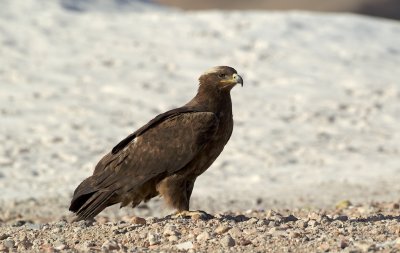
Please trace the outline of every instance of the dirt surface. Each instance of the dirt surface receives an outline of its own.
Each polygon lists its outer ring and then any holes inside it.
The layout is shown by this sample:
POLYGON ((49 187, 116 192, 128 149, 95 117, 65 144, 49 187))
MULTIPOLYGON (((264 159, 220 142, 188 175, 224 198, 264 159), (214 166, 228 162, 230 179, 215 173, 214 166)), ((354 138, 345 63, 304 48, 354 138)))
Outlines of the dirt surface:
POLYGON ((35 207, 34 201, 21 203, 16 203, 13 210, 1 209, 0 238, 0 252, 19 252, 30 251, 53 252, 79 252, 83 251, 98 252, 171 252, 175 251, 186 252, 350 252, 400 252, 400 211, 398 203, 374 203, 362 205, 353 205, 348 201, 342 201, 333 208, 324 210, 297 209, 289 210, 251 210, 239 213, 229 212, 214 214, 211 219, 191 218, 172 218, 168 216, 140 218, 124 215, 114 216, 107 212, 100 215, 93 221, 68 222, 71 217, 57 215, 58 209, 49 210, 41 216, 33 217, 29 207, 35 207))

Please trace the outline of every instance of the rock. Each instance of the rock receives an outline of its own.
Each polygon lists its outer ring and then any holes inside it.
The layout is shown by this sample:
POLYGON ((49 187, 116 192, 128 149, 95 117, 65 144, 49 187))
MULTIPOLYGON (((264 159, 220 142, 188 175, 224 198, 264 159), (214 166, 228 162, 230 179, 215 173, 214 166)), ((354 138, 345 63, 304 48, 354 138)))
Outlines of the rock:
POLYGON ((220 241, 221 245, 224 247, 231 247, 235 246, 235 240, 228 234, 229 235, 225 235, 220 241))
POLYGON ((339 202, 335 205, 336 209, 344 209, 348 208, 353 204, 348 200, 343 200, 339 202))
POLYGON ((8 234, 3 233, 5 234, 0 234, 0 240, 3 240, 11 236, 8 234))
POLYGON ((173 235, 171 236, 169 236, 168 239, 170 242, 174 242, 179 240, 179 238, 177 236, 173 235))
POLYGON ((135 224, 146 225, 146 219, 139 217, 133 217, 130 219, 130 223, 135 224))
POLYGON ((178 250, 188 250, 193 248, 193 243, 191 241, 188 241, 175 245, 178 250))
POLYGON ((175 236, 179 235, 179 231, 178 233, 177 229, 175 225, 169 225, 165 226, 163 233, 164 236, 175 236))
POLYGON ((206 241, 210 239, 211 238, 210 234, 206 231, 203 232, 196 237, 196 240, 199 241, 206 241))
POLYGON ((250 218, 249 220, 245 221, 250 224, 256 224, 258 221, 258 219, 254 217, 250 218))
POLYGON ((308 225, 308 221, 304 220, 297 220, 295 224, 300 228, 306 228, 308 225))
POLYGON ((308 223, 308 226, 315 227, 319 225, 319 223, 315 220, 311 219, 313 220, 308 221, 307 225, 308 223))
POLYGON ((268 234, 269 234, 273 236, 285 236, 287 235, 286 231, 281 229, 282 228, 275 227, 271 228, 268 232, 268 234))
POLYGON ((347 240, 341 240, 339 244, 339 247, 342 249, 344 249, 349 246, 349 244, 347 240))
POLYGON ((152 233, 148 233, 148 239, 149 245, 155 245, 160 243, 160 236, 158 234, 152 233))
POLYGON ((222 234, 226 232, 231 229, 230 227, 223 225, 221 225, 217 227, 214 232, 217 234, 222 234))
POLYGON ((349 219, 348 216, 344 215, 339 215, 337 216, 336 216, 332 219, 342 221, 347 221, 349 219))
POLYGON ((239 245, 244 246, 246 246, 253 243, 249 240, 247 239, 242 238, 244 239, 239 240, 239 245))
POLYGON ((61 251, 67 248, 67 245, 63 244, 60 244, 56 246, 55 245, 54 249, 61 251))
POLYGON ((102 224, 107 224, 105 223, 109 222, 109 218, 105 216, 101 216, 97 218, 97 223, 102 224))
POLYGON ((301 234, 299 232, 293 231, 289 233, 289 238, 293 239, 294 238, 300 238, 301 236, 301 234))
POLYGON ((235 238, 239 238, 242 234, 242 230, 241 232, 240 228, 236 227, 233 227, 233 228, 229 230, 229 234, 233 237, 235 238))
POLYGON ((3 245, 8 248, 12 248, 16 245, 15 244, 14 240, 10 239, 8 239, 4 241, 3 244, 3 245))
POLYGON ((295 222, 299 219, 298 218, 292 215, 290 215, 282 218, 283 222, 295 222))
POLYGON ((17 221, 13 224, 11 225, 14 227, 18 227, 22 226, 28 222, 24 220, 19 220, 17 221))
POLYGON ((367 252, 374 249, 375 247, 375 245, 364 241, 359 241, 361 242, 354 242, 354 246, 359 249, 363 252, 367 252))
POLYGON ((109 251, 115 250, 119 250, 120 248, 117 242, 113 240, 108 240, 104 242, 101 247, 103 251, 104 250, 109 251))
POLYGON ((18 247, 19 251, 24 250, 26 250, 32 247, 33 245, 31 241, 25 236, 19 241, 17 241, 16 246, 18 247))

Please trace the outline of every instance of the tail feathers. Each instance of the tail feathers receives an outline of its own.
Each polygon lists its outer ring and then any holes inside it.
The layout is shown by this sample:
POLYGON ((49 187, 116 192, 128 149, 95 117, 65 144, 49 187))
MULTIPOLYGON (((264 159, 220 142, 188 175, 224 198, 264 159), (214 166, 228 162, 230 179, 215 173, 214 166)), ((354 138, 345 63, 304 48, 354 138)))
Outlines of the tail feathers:
POLYGON ((110 205, 109 201, 112 196, 114 195, 114 191, 97 191, 97 192, 90 194, 90 195, 84 203, 76 212, 77 217, 76 217, 75 221, 91 219, 101 212, 105 208, 110 205))

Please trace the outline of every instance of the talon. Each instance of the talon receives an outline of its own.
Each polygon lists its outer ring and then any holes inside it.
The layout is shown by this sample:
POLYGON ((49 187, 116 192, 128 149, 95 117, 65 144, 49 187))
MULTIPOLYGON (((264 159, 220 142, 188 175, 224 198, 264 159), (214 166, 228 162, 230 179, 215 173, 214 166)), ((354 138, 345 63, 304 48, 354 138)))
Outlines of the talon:
POLYGON ((196 220, 202 219, 200 220, 206 220, 214 218, 212 215, 200 210, 196 210, 198 211, 185 211, 177 212, 173 215, 171 215, 171 218, 176 218, 174 219, 181 218, 185 218, 183 219, 190 218, 196 220))

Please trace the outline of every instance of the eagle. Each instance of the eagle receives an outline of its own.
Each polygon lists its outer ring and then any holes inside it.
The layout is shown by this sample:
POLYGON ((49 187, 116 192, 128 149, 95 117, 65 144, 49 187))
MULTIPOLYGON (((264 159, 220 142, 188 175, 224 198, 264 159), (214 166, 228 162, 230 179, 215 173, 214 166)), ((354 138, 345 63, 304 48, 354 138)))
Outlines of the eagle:
POLYGON ((121 141, 99 161, 94 170, 93 175, 81 182, 74 192, 70 205, 69 210, 75 213, 75 221, 92 219, 104 209, 109 206, 120 203, 122 208, 130 204, 134 207, 159 195, 163 198, 167 205, 175 209, 178 216, 183 217, 198 215, 200 211, 189 211, 189 202, 197 177, 207 170, 220 154, 230 138, 233 130, 233 124, 232 105, 230 91, 237 84, 243 85, 243 79, 234 68, 227 66, 218 66, 212 68, 204 73, 199 77, 199 85, 197 93, 194 98, 181 107, 173 109, 159 115, 121 141))

